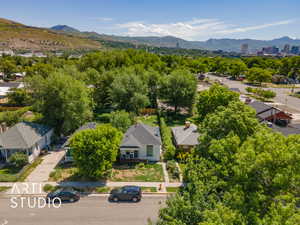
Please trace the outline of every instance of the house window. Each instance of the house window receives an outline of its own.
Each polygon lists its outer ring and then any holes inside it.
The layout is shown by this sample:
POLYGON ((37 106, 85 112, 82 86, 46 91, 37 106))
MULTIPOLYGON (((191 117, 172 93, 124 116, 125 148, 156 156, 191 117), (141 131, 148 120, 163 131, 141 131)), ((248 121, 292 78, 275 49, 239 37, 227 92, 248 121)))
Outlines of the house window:
POLYGON ((147 150, 146 148, 147 152, 147 157, 152 157, 153 155, 153 145, 147 145, 147 150))

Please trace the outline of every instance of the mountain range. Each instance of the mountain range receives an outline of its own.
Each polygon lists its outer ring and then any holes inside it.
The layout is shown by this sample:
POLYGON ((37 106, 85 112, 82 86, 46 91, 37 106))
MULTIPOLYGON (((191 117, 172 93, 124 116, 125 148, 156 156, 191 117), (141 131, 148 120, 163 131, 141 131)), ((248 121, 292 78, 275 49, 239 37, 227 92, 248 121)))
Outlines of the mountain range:
POLYGON ((221 39, 210 39, 206 41, 190 41, 171 36, 158 37, 152 36, 140 37, 124 36, 101 34, 94 32, 82 32, 72 27, 65 25, 58 25, 48 28, 42 28, 23 25, 23 24, 5 19, 0 19, 0 49, 25 50, 52 50, 79 49, 100 49, 104 47, 111 47, 116 48, 120 47, 125 48, 130 48, 142 46, 147 46, 171 48, 192 49, 209 50, 213 51, 220 50, 227 52, 240 52, 241 44, 248 44, 250 52, 259 50, 263 47, 272 46, 276 46, 282 49, 285 44, 300 46, 300 40, 286 37, 270 40, 240 39, 231 39, 227 38, 221 39))
MULTIPOLYGON (((220 50, 230 52, 240 52, 241 46, 243 44, 249 44, 249 51, 258 51, 264 47, 273 46, 279 47, 281 50, 285 44, 300 46, 300 39, 293 39, 287 36, 271 40, 240 39, 231 39, 227 38, 219 39, 210 39, 206 41, 190 41, 175 37, 171 36, 158 37, 154 36, 137 37, 127 36, 121 36, 111 35, 99 34, 95 32, 81 32, 81 34, 91 38, 97 38, 116 41, 129 42, 135 44, 140 44, 159 47, 178 48, 193 49, 220 50)), ((65 29, 63 31, 68 32, 72 29, 78 33, 77 29, 64 25, 65 29)), ((62 31, 62 29, 57 29, 56 26, 50 29, 62 31)))

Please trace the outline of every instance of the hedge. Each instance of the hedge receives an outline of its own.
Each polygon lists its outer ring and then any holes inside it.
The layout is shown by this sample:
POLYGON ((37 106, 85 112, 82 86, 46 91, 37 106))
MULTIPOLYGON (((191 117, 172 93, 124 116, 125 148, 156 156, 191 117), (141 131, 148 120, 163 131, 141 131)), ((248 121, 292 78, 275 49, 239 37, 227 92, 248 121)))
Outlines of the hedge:
POLYGON ((175 158, 176 150, 175 146, 173 144, 172 139, 172 135, 171 130, 166 124, 164 118, 160 117, 160 128, 163 145, 163 156, 165 160, 170 160, 175 158))

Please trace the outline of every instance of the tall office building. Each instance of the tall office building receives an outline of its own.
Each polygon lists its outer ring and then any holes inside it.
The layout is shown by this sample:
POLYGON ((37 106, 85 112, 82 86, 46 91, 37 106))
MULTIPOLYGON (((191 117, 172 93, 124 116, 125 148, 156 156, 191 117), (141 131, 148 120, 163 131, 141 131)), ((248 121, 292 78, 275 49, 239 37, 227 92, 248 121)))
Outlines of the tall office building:
POLYGON ((290 53, 290 45, 289 44, 285 44, 282 52, 286 53, 290 53))
POLYGON ((248 44, 244 43, 246 44, 242 44, 241 47, 241 53, 244 54, 248 54, 249 52, 249 48, 248 44))

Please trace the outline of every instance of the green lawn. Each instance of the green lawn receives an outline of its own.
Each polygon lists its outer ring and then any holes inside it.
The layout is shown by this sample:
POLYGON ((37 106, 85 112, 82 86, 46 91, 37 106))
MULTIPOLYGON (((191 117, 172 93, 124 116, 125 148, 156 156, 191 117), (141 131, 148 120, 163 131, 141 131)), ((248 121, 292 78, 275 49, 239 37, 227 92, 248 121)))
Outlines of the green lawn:
POLYGON ((114 188, 110 187, 97 187, 96 189, 95 187, 95 192, 98 193, 110 193, 110 191, 114 188))
POLYGON ((134 181, 139 182, 137 181, 146 182, 160 182, 164 181, 163 174, 162 166, 159 164, 147 164, 139 163, 141 164, 129 165, 115 165, 112 172, 112 176, 110 180, 113 181, 120 181, 129 182, 134 181))
POLYGON ((85 179, 79 176, 78 172, 78 168, 72 164, 68 163, 69 164, 65 164, 57 166, 54 171, 50 173, 49 180, 50 181, 60 182, 63 181, 85 181, 85 179))
POLYGON ((157 188, 155 187, 141 187, 143 193, 144 192, 157 192, 157 188))
POLYGON ((181 188, 179 187, 166 187, 167 192, 175 193, 176 192, 181 188))
POLYGON ((147 125, 152 126, 158 126, 157 116, 156 115, 153 115, 149 116, 140 116, 136 118, 138 122, 141 122, 147 125))
POLYGON ((7 191, 10 187, 0 187, 0 193, 3 192, 7 191))
POLYGON ((8 166, 1 169, 0 170, 0 182, 17 182, 15 181, 23 182, 32 171, 41 163, 43 159, 42 158, 38 158, 31 164, 26 165, 23 169, 12 167, 14 166, 8 166))

